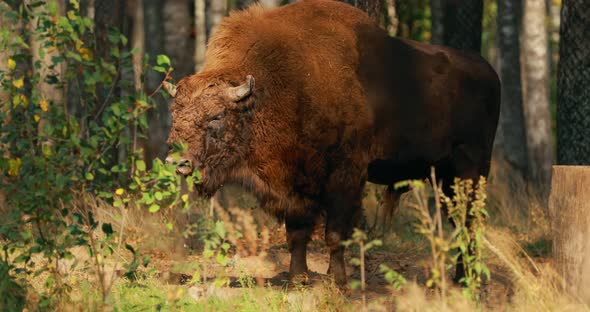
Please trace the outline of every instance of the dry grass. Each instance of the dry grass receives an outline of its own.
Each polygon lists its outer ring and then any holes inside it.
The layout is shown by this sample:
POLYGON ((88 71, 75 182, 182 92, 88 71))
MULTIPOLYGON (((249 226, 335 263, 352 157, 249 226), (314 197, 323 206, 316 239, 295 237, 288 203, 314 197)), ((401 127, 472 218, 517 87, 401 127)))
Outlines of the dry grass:
MULTIPOLYGON (((171 210, 156 214, 151 214, 136 207, 119 210, 91 196, 83 195, 76 202, 80 210, 92 210, 98 221, 112 223, 116 232, 124 232, 120 239, 130 243, 152 257, 151 269, 145 272, 152 277, 143 284, 148 288, 140 293, 153 299, 143 299, 129 282, 113 274, 114 284, 111 307, 126 307, 127 301, 148 304, 160 296, 165 303, 171 293, 178 294, 177 301, 211 310, 250 310, 263 307, 273 310, 306 311, 357 311, 363 308, 359 291, 341 293, 328 278, 315 278, 314 287, 285 291, 281 284, 272 283, 272 277, 282 275, 288 260, 288 252, 274 243, 277 236, 284 236, 284 232, 268 231, 269 227, 277 225, 269 220, 267 226, 248 209, 221 207, 215 200, 212 206, 199 207, 191 213, 171 210), (205 260, 199 254, 191 255, 184 246, 185 239, 180 233, 196 221, 198 216, 207 218, 213 210, 226 225, 227 238, 232 244, 230 265, 222 266, 205 260), (258 277, 254 289, 234 288, 223 288, 194 295, 197 286, 171 283, 161 277, 171 275, 171 267, 182 262, 188 263, 183 272, 191 276, 191 264, 218 266, 212 272, 224 271, 235 278, 246 276, 258 277), (165 224, 172 223, 172 230, 165 224)), ((590 311, 590 307, 561 288, 561 281, 548 254, 532 256, 527 253, 526 245, 550 236, 547 208, 542 199, 526 185, 520 177, 513 175, 501 163, 495 163, 488 184, 488 209, 492 217, 484 241, 484 258, 492 272, 492 278, 484 283, 483 301, 479 306, 465 298, 460 289, 452 287, 443 301, 425 285, 424 264, 430 255, 423 249, 424 239, 409 236, 407 229, 411 221, 403 200, 396 216, 396 228, 384 237, 385 246, 368 257, 374 262, 386 263, 401 273, 410 281, 400 292, 387 286, 379 272, 367 268, 368 290, 368 309, 372 311, 480 311, 484 310, 535 311, 590 311)), ((80 248, 73 251, 79 264, 65 260, 57 264, 69 283, 74 285, 69 302, 63 305, 76 310, 101 309, 96 291, 98 282, 86 250, 80 248)), ((321 268, 327 259, 323 247, 312 247, 310 251, 310 267, 321 268)), ((373 195, 380 191, 379 187, 371 186, 365 201, 368 215, 375 215, 380 201, 373 195)), ((124 250, 113 255, 107 272, 115 272, 130 256, 124 250)), ((41 290, 48 275, 41 275, 31 282, 32 287, 41 290)), ((198 289, 209 289, 213 283, 207 279, 198 289)), ((30 306, 34 306, 36 290, 29 293, 30 306)), ((97 240, 103 234, 96 232, 97 240)), ((232 192, 223 195, 231 198, 232 192)), ((352 272, 352 279, 359 274, 352 272)))

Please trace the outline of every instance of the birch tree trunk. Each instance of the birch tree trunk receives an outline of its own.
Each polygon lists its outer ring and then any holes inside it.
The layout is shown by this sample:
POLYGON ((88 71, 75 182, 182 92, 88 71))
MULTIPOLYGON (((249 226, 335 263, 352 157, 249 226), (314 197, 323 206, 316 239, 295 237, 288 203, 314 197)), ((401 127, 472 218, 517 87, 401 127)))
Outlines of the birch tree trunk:
POLYGON ((281 1, 279 0, 259 0, 259 2, 263 7, 270 8, 277 7, 280 5, 281 1))
POLYGON ((544 1, 534 0, 524 0, 524 12, 522 28, 523 75, 523 84, 524 88, 523 97, 527 142, 528 168, 528 178, 535 182, 543 191, 547 190, 550 182, 551 168, 555 158, 554 147, 551 129, 551 121, 549 95, 549 63, 546 18, 546 7, 544 1))
POLYGON ((209 0, 209 4, 206 8, 206 16, 208 33, 207 38, 209 38, 214 32, 216 27, 227 14, 226 0, 209 0))
POLYGON ((396 0, 386 0, 387 10, 388 21, 387 26, 387 30, 390 36, 395 37, 397 34, 397 32, 399 24, 399 20, 397 12, 396 4, 396 0))
POLYGON ((207 26, 205 16, 206 11, 205 4, 205 0, 195 0, 195 54, 194 58, 195 66, 195 71, 198 72, 202 66, 204 62, 206 49, 207 37, 207 26))
POLYGON ((553 254, 555 261, 555 267, 563 278, 563 287, 586 302, 590 302, 590 261, 590 212, 590 173, 590 166, 553 166, 551 193, 549 199, 549 207, 552 218, 553 246, 553 254))
POLYGON ((528 155, 527 157, 525 125, 522 98, 521 73, 519 35, 520 31, 521 7, 518 0, 498 0, 498 21, 497 21, 500 58, 500 75, 502 83, 502 101, 499 122, 495 144, 495 154, 507 162, 512 168, 525 175, 527 171, 528 155))
POLYGON ((565 165, 590 165, 590 112, 590 1, 584 0, 564 0, 562 5, 561 18, 560 45, 560 60, 558 72, 557 138, 558 163, 565 165))
POLYGON ((134 70, 134 76, 135 86, 138 91, 144 88, 141 78, 143 74, 142 56, 145 52, 145 43, 144 20, 144 15, 143 0, 136 0, 133 7, 132 7, 134 19, 133 20, 133 25, 132 36, 130 41, 131 43, 132 49, 137 49, 139 53, 135 53, 132 57, 133 66, 134 70))

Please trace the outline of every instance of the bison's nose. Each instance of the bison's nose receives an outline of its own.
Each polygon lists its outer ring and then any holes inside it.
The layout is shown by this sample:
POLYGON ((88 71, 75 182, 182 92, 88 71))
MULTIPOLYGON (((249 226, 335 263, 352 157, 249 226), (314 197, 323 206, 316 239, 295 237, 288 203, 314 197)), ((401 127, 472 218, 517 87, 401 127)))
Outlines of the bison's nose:
POLYGON ((168 156, 166 159, 166 163, 176 166, 176 172, 185 176, 187 176, 191 174, 193 170, 192 162, 189 160, 185 158, 175 158, 172 156, 168 156))

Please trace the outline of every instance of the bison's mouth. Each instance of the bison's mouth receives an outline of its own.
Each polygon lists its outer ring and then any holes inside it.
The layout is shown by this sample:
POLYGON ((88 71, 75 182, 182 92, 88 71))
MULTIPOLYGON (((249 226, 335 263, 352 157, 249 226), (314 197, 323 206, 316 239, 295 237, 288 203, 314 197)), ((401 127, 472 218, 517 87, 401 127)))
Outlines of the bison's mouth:
POLYGON ((178 165, 176 168, 176 172, 179 174, 184 176, 188 176, 192 174, 193 170, 194 169, 190 166, 182 165, 178 165))

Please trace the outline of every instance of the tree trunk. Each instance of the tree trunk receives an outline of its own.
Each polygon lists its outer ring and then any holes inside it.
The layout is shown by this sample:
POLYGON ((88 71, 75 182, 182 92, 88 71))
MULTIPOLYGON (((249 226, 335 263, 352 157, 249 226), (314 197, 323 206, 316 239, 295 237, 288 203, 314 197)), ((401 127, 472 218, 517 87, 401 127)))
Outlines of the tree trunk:
MULTIPOLYGON (((82 85, 83 77, 82 73, 77 73, 77 79, 72 79, 65 82, 67 86, 67 101, 68 113, 72 116, 76 117, 77 119, 81 119, 83 112, 82 101, 82 97, 84 97, 83 90, 84 89, 82 85)), ((87 0, 83 0, 78 3, 79 5, 79 15, 83 17, 94 18, 88 15, 90 8, 88 7, 95 5, 87 0)), ((75 5, 67 1, 67 11, 75 10, 75 5)), ((86 37, 90 35, 88 32, 86 35, 81 41, 87 42, 86 37)), ((82 121, 80 124, 84 124, 86 122, 82 121)), ((94 12, 94 9, 91 10, 94 12)))
POLYGON ((527 157, 525 124, 524 117, 522 99, 520 54, 519 39, 521 8, 517 1, 511 0, 498 0, 498 22, 497 20, 500 59, 500 74, 502 82, 502 103, 495 145, 496 156, 498 156, 510 164, 512 168, 524 175, 527 171, 528 155, 527 157))
POLYGON ((381 0, 354 0, 354 6, 366 12, 369 16, 372 19, 380 25, 383 26, 382 14, 383 4, 381 0))
MULTIPOLYGON (((11 51, 9 51, 6 47, 12 40, 12 36, 6 38, 0 38, 0 71, 6 72, 9 70, 8 65, 8 60, 11 55, 11 51)), ((9 29, 12 34, 18 35, 17 28, 10 19, 5 18, 4 13, 11 10, 10 6, 3 2, 0 2, 0 29, 9 29)), ((9 100, 10 94, 4 91, 4 88, 0 87, 0 105, 2 110, 9 112, 10 110, 9 103, 8 98, 9 100)))
POLYGON ((226 15, 227 11, 226 2, 225 0, 209 0, 208 6, 206 6, 206 17, 208 34, 207 39, 214 33, 216 27, 226 15))
POLYGON ((563 278, 563 287, 569 290, 575 295, 587 302, 590 300, 590 288, 586 287, 590 284, 590 239, 590 201, 590 166, 553 166, 551 192, 549 200, 549 207, 552 218, 553 246, 553 254, 555 261, 555 267, 563 278))
POLYGON ((205 6, 205 0, 195 0, 195 54, 194 58, 195 66, 195 71, 198 72, 203 65, 205 56, 207 39, 207 27, 205 15, 206 11, 205 6))
POLYGON ((234 3, 234 7, 231 9, 236 9, 241 10, 246 8, 251 4, 254 2, 251 0, 235 0, 234 3))
POLYGON ((115 0, 100 0, 95 2, 95 10, 94 14, 95 24, 95 31, 97 43, 97 49, 96 51, 98 55, 110 59, 109 52, 112 45, 108 40, 109 28, 116 28, 120 30, 123 28, 123 21, 124 9, 125 7, 123 1, 115 0))
POLYGON ((471 51, 479 54, 481 49, 482 22, 483 12, 483 0, 447 0, 445 5, 444 28, 444 39, 445 45, 461 50, 471 51))
POLYGON ((267 8, 271 8, 280 6, 281 2, 280 0, 259 0, 259 2, 263 7, 267 8))
MULTIPOLYGON (((36 87, 44 99, 51 103, 61 103, 63 100, 63 92, 58 85, 49 83, 45 80, 50 76, 57 76, 60 82, 63 82, 63 66, 59 65, 53 68, 49 68, 52 66, 52 58, 59 57, 59 50, 54 46, 44 44, 52 42, 45 40, 41 37, 34 35, 30 39, 30 46, 32 54, 32 69, 41 76, 40 81, 36 87), (37 62, 40 66, 34 66, 37 62)), ((58 6, 58 10, 57 14, 63 15, 65 6, 62 0, 54 0, 58 6)), ((38 18, 35 18, 30 21, 30 28, 32 29, 36 28, 39 22, 38 18)), ((39 12, 47 7, 41 6, 34 9, 39 12)), ((33 0, 27 0, 30 2, 33 0)))
POLYGON ((180 79, 193 73, 194 65, 193 55, 195 46, 191 38, 191 29, 190 3, 186 0, 169 0, 165 2, 164 11, 165 45, 165 54, 168 55, 174 68, 172 75, 177 81, 180 79))
MULTIPOLYGON (((168 107, 161 96, 157 95, 154 98, 154 107, 148 113, 148 121, 149 125, 148 136, 148 141, 145 147, 145 158, 149 163, 156 158, 164 158, 168 150, 166 143, 166 138, 168 134, 170 125, 168 107)), ((144 14, 144 35, 145 51, 149 56, 150 64, 155 64, 157 55, 164 53, 165 38, 163 14, 164 2, 159 0, 143 0, 144 14)), ((145 73, 145 89, 147 94, 151 94, 157 89, 164 77, 163 75, 152 70, 145 73)))
POLYGON ((527 142, 528 170, 527 176, 539 186, 544 193, 549 188, 551 169, 555 159, 553 139, 551 129, 551 121, 549 95, 549 65, 545 2, 537 0, 525 0, 522 28, 522 48, 524 68, 523 84, 524 88, 523 97, 527 142))
MULTIPOLYGON (((50 105, 60 105, 64 99, 64 70, 65 68, 63 63, 53 67, 53 58, 60 57, 60 50, 55 46, 50 44, 52 41, 44 39, 44 34, 36 34, 30 36, 30 46, 32 57, 32 68, 35 74, 39 75, 40 79, 36 86, 43 100, 47 101, 50 105), (57 83, 49 83, 47 79, 51 77, 56 77, 57 83)), ((47 118, 41 118, 38 124, 38 132, 40 137, 44 137, 49 121, 47 118)), ((57 15, 64 15, 65 5, 63 0, 54 0, 58 8, 57 15)), ((30 20, 28 26, 32 29, 37 28, 40 21, 38 17, 30 20)), ((38 13, 42 12, 48 7, 40 6, 32 9, 38 13)), ((41 144, 54 144, 49 140, 42 140, 41 144)), ((29 4, 33 0, 28 0, 29 4)))
POLYGON ((445 0, 430 0, 431 20, 431 44, 444 45, 444 32, 445 4, 445 0))
POLYGON ((590 113, 590 1, 584 0, 564 0, 562 6, 560 40, 560 60, 558 72, 557 138, 558 163, 565 165, 590 165, 590 113))
POLYGON ((388 23, 387 24, 387 30, 390 36, 394 37, 397 35, 397 31, 399 26, 399 20, 397 12, 396 1, 397 0, 386 0, 387 10, 388 23))
POLYGON ((143 83, 141 77, 143 74, 143 70, 142 57, 145 52, 145 42, 144 19, 144 15, 143 0, 136 0, 133 6, 129 8, 133 15, 132 35, 130 39, 132 49, 137 49, 139 53, 137 53, 132 56, 132 60, 134 71, 134 83, 136 90, 140 90, 144 89, 143 83))

